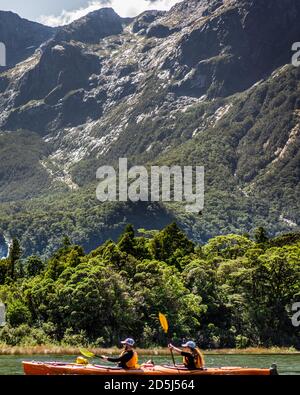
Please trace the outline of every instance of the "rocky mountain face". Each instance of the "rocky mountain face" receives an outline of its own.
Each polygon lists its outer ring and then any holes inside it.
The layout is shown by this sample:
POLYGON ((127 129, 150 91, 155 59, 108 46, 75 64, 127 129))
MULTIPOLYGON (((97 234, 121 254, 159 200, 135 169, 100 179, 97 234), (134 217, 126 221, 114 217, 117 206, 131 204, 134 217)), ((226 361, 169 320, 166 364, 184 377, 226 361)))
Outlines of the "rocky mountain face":
MULTIPOLYGON (((168 12, 148 11, 133 19, 124 19, 108 8, 94 12, 79 20, 55 30, 25 21, 9 13, 0 13, 0 42, 6 24, 25 26, 26 33, 14 38, 14 45, 24 49, 16 57, 11 67, 0 74, 0 151, 7 161, 0 165, 0 198, 6 218, 16 217, 16 209, 6 206, 11 200, 18 200, 18 212, 30 211, 31 215, 42 209, 47 216, 46 199, 55 199, 57 193, 63 194, 65 201, 74 200, 74 193, 94 199, 88 209, 90 221, 100 221, 94 211, 97 202, 94 197, 95 171, 102 164, 112 164, 125 155, 131 164, 174 163, 205 165, 207 174, 207 201, 203 218, 187 218, 179 206, 161 207, 161 218, 175 217, 195 240, 202 241, 214 234, 236 231, 245 232, 262 223, 274 233, 299 227, 299 124, 299 70, 291 65, 291 45, 300 38, 300 4, 298 0, 186 0, 176 5, 168 12), (10 159, 11 152, 21 152, 14 159, 10 159), (28 208, 28 198, 35 198, 28 208)), ((91 247, 91 239, 101 232, 96 226, 87 232, 83 214, 75 215, 65 230, 79 242, 78 225, 83 232, 87 248, 91 247)), ((0 226, 7 233, 20 233, 18 218, 14 224, 6 222, 0 226)), ((29 252, 44 248, 29 235, 24 244, 29 252)), ((140 206, 136 225, 142 227, 146 208, 140 206)), ((109 219, 101 217, 102 231, 112 226, 109 219)), ((128 207, 113 220, 122 224, 128 207)), ((46 230, 43 239, 57 241, 50 230, 46 230)))
POLYGON ((97 44, 102 39, 109 36, 121 34, 123 31, 123 27, 124 19, 117 15, 113 9, 109 8, 104 8, 93 12, 82 18, 70 24, 59 29, 55 38, 59 41, 68 41, 66 42, 75 41, 90 44, 97 44))
MULTIPOLYGON (((38 47, 52 37, 55 33, 55 29, 20 18, 18 15, 11 12, 0 11, 0 41, 6 45, 7 55, 7 67, 11 67, 31 56, 38 47)), ((1 66, 0 71, 4 69, 1 66)))

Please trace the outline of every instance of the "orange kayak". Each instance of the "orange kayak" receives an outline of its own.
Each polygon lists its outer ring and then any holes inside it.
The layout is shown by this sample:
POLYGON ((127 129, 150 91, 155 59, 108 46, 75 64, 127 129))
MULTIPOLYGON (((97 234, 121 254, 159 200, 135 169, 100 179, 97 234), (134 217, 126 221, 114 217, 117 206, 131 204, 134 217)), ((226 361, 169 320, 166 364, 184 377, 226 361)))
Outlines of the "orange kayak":
POLYGON ((225 375, 249 375, 247 376, 262 375, 268 376, 278 374, 276 365, 272 365, 272 367, 268 369, 234 367, 206 368, 202 370, 195 370, 191 371, 181 366, 177 366, 144 364, 138 369, 132 369, 128 370, 106 366, 96 365, 83 365, 71 363, 49 362, 23 362, 24 373, 27 375, 108 375, 121 376, 126 375, 143 376, 147 375, 156 376, 162 376, 173 375, 177 376, 192 375, 198 376, 225 375))

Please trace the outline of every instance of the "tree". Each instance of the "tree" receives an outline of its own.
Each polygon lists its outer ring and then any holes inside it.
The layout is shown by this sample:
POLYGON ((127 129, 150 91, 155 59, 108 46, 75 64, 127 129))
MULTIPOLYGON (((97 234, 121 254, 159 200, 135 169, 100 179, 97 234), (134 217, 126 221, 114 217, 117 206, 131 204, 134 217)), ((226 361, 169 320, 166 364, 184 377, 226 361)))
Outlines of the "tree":
POLYGON ((59 281, 60 286, 55 293, 55 298, 50 307, 53 321, 58 320, 57 324, 64 329, 71 328, 78 334, 83 329, 91 339, 96 339, 102 336, 108 344, 112 345, 117 343, 121 337, 125 336, 135 319, 132 300, 129 295, 129 290, 128 286, 121 275, 109 267, 101 264, 97 264, 93 261, 81 264, 75 268, 68 268, 63 274, 59 281))
POLYGON ((70 247, 72 243, 71 242, 70 238, 68 236, 64 236, 62 240, 63 249, 64 248, 70 247))
POLYGON ((133 226, 130 224, 128 224, 125 229, 125 230, 120 239, 118 245, 120 251, 125 252, 128 254, 134 255, 135 238, 135 234, 133 226))
POLYGON ((218 256, 227 259, 234 259, 245 254, 253 245, 253 241, 249 240, 250 239, 238 235, 230 234, 223 236, 218 236, 210 239, 203 249, 204 253, 208 257, 218 256))
POLYGON ((14 279, 15 273, 15 266, 17 262, 18 262, 20 258, 22 253, 19 241, 17 240, 19 239, 14 238, 10 247, 9 253, 9 257, 8 257, 10 264, 10 275, 12 279, 14 279))
POLYGON ((5 283, 6 279, 7 279, 10 267, 10 263, 8 259, 1 259, 0 262, 0 285, 6 284, 5 283))
MULTIPOLYGON (((134 303, 136 314, 139 319, 135 324, 137 335, 143 333, 147 323, 149 327, 159 329, 157 321, 158 313, 167 311, 169 322, 172 327, 173 337, 192 336, 193 331, 200 327, 201 317, 205 309, 203 305, 201 296, 192 293, 185 287, 182 279, 177 269, 163 262, 152 260, 145 260, 138 265, 136 273, 132 281, 134 303)), ((165 337, 160 338, 156 335, 156 339, 152 339, 154 344, 158 341, 165 341, 165 337)))
POLYGON ((21 301, 17 299, 18 300, 12 301, 14 302, 9 303, 7 311, 7 319, 10 324, 14 327, 16 327, 20 325, 25 323, 29 323, 31 319, 31 315, 29 310, 27 306, 21 301))
POLYGON ((151 243, 151 248, 156 259, 163 261, 180 268, 180 259, 186 255, 194 252, 194 243, 190 241, 184 233, 178 226, 175 222, 174 222, 157 234, 156 234, 151 243))
POLYGON ((290 319, 288 311, 292 303, 300 292, 300 262, 299 245, 297 246, 287 246, 280 248, 273 247, 268 249, 264 253, 259 256, 257 264, 253 273, 252 285, 252 289, 248 296, 248 305, 251 310, 253 321, 258 328, 261 340, 265 345, 267 342, 280 346, 284 346, 288 345, 294 330, 290 323, 290 319))
POLYGON ((255 231, 254 236, 256 243, 263 243, 267 242, 269 238, 268 239, 267 231, 262 227, 258 227, 255 231))
POLYGON ((29 277, 33 277, 39 274, 42 270, 44 266, 44 265, 41 259, 37 256, 32 256, 27 259, 26 266, 27 273, 29 277))

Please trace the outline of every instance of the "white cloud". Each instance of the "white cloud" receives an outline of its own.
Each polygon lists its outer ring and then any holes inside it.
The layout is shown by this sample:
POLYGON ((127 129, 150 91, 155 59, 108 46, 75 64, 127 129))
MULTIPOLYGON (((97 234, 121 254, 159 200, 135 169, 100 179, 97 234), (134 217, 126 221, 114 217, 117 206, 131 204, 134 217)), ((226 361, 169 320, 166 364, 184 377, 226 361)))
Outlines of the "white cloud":
POLYGON ((59 26, 68 24, 75 20, 80 18, 91 12, 103 7, 112 7, 120 16, 125 17, 131 17, 136 16, 146 10, 152 9, 161 10, 169 10, 170 8, 181 0, 156 0, 158 1, 150 0, 101 0, 97 1, 93 0, 94 1, 89 1, 87 6, 76 10, 70 11, 63 10, 61 14, 57 16, 55 15, 43 15, 39 18, 39 22, 51 26, 59 26))

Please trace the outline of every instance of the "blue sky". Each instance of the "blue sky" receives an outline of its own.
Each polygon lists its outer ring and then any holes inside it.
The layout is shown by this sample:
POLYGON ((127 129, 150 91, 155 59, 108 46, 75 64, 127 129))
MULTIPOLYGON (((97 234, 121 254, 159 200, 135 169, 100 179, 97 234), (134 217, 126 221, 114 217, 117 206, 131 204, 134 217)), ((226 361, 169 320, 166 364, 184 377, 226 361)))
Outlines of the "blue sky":
POLYGON ((117 13, 122 16, 135 16, 148 9, 154 9, 167 10, 180 0, 25 0, 0 0, 0 10, 12 11, 18 14, 22 17, 54 26, 69 23, 73 20, 78 18, 93 10, 106 6, 113 7, 117 13))

